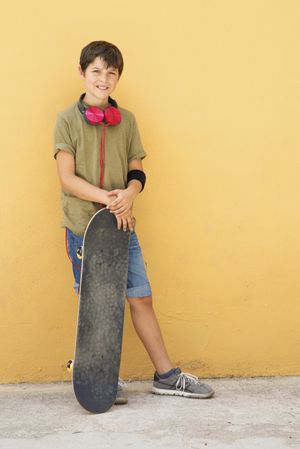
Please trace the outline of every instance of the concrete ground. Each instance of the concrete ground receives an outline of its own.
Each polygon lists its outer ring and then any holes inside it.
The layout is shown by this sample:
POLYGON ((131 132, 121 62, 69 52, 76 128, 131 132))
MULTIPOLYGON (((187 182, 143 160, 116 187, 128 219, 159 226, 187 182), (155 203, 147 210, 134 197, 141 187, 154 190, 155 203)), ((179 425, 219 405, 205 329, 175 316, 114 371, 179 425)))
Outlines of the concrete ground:
POLYGON ((269 449, 300 448, 300 377, 278 377, 276 378, 226 379, 214 379, 206 382, 211 384, 216 392, 215 398, 205 400, 200 400, 178 397, 158 396, 150 393, 151 382, 133 382, 127 384, 129 403, 125 405, 114 406, 105 414, 93 415, 84 411, 74 399, 71 383, 4 385, 0 386, 1 411, 0 416, 0 449, 119 449, 123 448, 152 449, 201 449, 269 449))

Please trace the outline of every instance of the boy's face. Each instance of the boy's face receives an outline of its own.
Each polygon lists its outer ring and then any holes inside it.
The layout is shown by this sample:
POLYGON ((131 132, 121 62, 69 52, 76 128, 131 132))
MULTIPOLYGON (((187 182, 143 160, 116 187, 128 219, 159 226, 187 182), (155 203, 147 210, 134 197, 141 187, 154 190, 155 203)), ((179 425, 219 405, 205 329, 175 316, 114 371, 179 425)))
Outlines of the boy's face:
POLYGON ((87 96, 86 98, 87 102, 90 102, 102 104, 107 102, 108 98, 114 90, 117 84, 119 77, 118 69, 111 67, 106 67, 104 60, 97 56, 93 62, 89 64, 84 74, 80 66, 79 67, 80 76, 84 80, 86 91, 87 96))

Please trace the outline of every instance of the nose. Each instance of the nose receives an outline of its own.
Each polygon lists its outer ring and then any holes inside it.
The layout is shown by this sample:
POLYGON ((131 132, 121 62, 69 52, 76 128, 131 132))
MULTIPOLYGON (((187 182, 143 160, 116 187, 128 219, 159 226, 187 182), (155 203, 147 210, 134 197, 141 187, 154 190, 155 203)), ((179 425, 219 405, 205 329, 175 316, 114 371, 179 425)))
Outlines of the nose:
POLYGON ((99 80, 104 83, 106 83, 108 80, 108 75, 107 73, 103 73, 103 72, 99 74, 99 80))

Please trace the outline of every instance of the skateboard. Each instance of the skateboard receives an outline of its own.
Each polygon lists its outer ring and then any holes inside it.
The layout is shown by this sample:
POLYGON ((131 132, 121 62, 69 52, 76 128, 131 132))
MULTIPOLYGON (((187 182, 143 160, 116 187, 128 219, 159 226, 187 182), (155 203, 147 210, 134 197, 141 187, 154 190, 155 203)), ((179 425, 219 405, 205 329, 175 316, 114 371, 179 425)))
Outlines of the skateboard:
POLYGON ((100 209, 91 219, 85 231, 83 242, 81 275, 75 356, 72 368, 73 386, 74 392, 79 404, 91 413, 102 413, 108 410, 114 403, 117 393, 122 343, 126 288, 128 271, 128 251, 130 232, 117 229, 116 217, 106 209, 100 209))

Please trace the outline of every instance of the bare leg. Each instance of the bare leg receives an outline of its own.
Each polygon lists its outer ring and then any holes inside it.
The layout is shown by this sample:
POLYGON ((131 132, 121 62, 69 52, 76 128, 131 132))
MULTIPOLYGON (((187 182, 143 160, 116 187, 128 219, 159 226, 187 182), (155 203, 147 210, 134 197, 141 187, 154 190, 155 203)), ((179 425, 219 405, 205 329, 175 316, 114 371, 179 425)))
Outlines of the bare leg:
POLYGON ((146 297, 138 298, 127 298, 130 308, 133 325, 139 337, 144 345, 157 372, 161 374, 171 370, 173 367, 164 344, 160 329, 152 304, 152 299, 151 295, 146 297))

